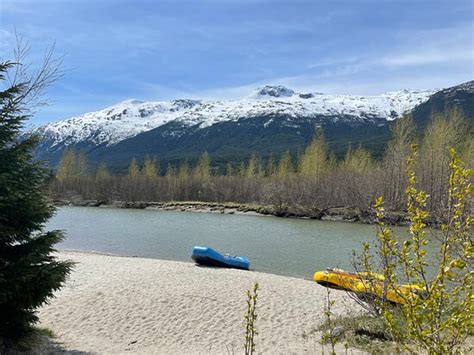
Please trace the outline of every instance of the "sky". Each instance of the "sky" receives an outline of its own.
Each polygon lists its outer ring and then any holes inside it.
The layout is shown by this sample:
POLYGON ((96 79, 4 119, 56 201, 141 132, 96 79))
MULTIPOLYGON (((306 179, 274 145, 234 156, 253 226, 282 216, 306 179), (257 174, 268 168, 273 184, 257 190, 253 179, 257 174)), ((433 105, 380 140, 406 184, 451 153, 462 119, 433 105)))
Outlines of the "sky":
POLYGON ((38 109, 34 118, 35 125, 58 120, 100 109, 130 98, 156 101, 183 98, 206 99, 231 99, 244 97, 258 87, 265 85, 284 85, 296 91, 370 95, 403 88, 424 89, 444 88, 474 79, 474 6, 471 0, 154 0, 0 0, 0 60, 11 59, 16 40, 15 32, 31 46, 28 58, 33 67, 40 64, 46 49, 55 44, 55 55, 62 59, 65 76, 46 90, 50 105, 38 109))

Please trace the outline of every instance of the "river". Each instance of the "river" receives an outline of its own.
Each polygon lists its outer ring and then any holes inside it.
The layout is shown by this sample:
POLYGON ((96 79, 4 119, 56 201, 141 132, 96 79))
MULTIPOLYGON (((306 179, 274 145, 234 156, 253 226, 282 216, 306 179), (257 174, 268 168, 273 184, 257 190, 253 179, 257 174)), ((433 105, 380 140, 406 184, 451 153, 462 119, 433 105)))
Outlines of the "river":
MULTIPOLYGON (((328 267, 338 267, 351 270, 351 254, 353 250, 361 251, 361 242, 375 240, 375 226, 345 222, 339 222, 257 216, 154 210, 143 210, 88 207, 61 207, 47 225, 47 229, 60 229, 65 231, 66 239, 58 245, 57 249, 107 253, 124 256, 132 256, 191 262, 190 255, 194 245, 210 246, 220 251, 236 255, 246 255, 251 263, 251 269, 264 272, 310 279, 315 270, 322 270, 328 267)), ((406 228, 396 227, 395 232, 406 235, 406 228)))

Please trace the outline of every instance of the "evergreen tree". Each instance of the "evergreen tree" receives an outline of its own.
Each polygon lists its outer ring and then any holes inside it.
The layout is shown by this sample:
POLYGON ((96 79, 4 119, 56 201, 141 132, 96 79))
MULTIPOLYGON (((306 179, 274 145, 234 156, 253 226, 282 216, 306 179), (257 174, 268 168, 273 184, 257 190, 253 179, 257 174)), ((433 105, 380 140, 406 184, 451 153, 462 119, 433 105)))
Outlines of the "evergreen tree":
MULTIPOLYGON (((53 255, 54 245, 64 237, 60 231, 43 231, 44 224, 53 214, 54 210, 44 193, 48 171, 39 163, 32 160, 32 152, 37 142, 37 137, 20 138, 20 132, 29 116, 24 100, 32 86, 31 81, 20 84, 12 84, 0 93, 0 269, 0 336, 12 339, 24 335, 38 319, 36 315, 36 309, 44 304, 63 283, 72 266, 72 262, 58 261, 53 255)), ((6 83, 5 79, 7 72, 20 64, 3 61, 0 65, 0 82, 6 83)))

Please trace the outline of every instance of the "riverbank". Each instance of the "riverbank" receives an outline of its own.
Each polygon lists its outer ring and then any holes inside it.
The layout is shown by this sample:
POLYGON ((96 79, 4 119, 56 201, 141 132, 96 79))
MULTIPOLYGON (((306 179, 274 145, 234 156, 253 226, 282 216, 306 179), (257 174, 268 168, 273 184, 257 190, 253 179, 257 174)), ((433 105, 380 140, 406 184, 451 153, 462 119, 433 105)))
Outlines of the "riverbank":
MULTIPOLYGON (((261 288, 258 299, 258 318, 256 326, 259 333, 256 339, 257 353, 301 353, 320 354, 322 349, 320 343, 321 333, 315 330, 325 321, 324 310, 328 290, 311 281, 249 271, 200 267, 190 263, 73 252, 59 252, 59 258, 72 260, 77 263, 65 287, 56 293, 56 297, 39 312, 40 326, 50 328, 57 336, 57 340, 63 349, 69 351, 108 354, 128 353, 205 354, 243 353, 246 300, 246 290, 251 288, 255 282, 259 282, 261 288)), ((333 308, 334 315, 345 315, 351 312, 360 312, 358 307, 344 292, 332 291, 331 296, 336 302, 333 308)))
MULTIPOLYGON (((90 200, 74 199, 68 200, 56 199, 52 202, 57 206, 99 207, 141 209, 170 210, 209 213, 254 215, 282 217, 287 218, 298 218, 313 219, 327 221, 332 221, 353 222, 367 224, 374 224, 375 220, 375 215, 356 208, 339 207, 324 209, 315 209, 311 210, 300 208, 290 208, 281 210, 269 205, 243 204, 229 202, 227 203, 188 201, 156 202, 144 201, 112 201, 90 200)), ((384 222, 390 225, 404 226, 408 225, 408 220, 405 212, 387 212, 384 222)))

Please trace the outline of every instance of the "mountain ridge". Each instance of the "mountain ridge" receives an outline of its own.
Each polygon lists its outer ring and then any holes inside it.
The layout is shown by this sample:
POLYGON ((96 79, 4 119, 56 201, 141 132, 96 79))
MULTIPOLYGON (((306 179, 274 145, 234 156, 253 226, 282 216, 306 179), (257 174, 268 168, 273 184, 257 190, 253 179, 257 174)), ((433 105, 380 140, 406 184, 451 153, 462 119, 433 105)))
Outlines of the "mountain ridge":
MULTIPOLYGON (((282 86, 267 86, 254 90, 250 95, 238 100, 194 100, 184 99, 156 102, 128 100, 101 110, 42 126, 33 131, 43 137, 37 151, 37 158, 48 160, 53 167, 58 161, 63 150, 69 147, 86 150, 92 162, 106 161, 123 169, 133 156, 141 159, 145 154, 156 155, 164 162, 174 162, 184 159, 194 160, 204 151, 208 151, 215 160, 223 163, 245 159, 253 152, 266 156, 272 153, 279 154, 287 150, 295 154, 308 144, 318 127, 323 127, 330 147, 339 155, 350 145, 361 144, 376 154, 380 154, 380 147, 390 136, 389 126, 392 121, 427 104, 438 92, 442 96, 452 92, 467 96, 467 101, 474 94, 470 91, 474 82, 467 82, 455 87, 436 91, 431 90, 417 91, 405 89, 372 96, 342 95, 331 95, 319 93, 299 93, 282 86)), ((426 110, 419 115, 426 115, 426 110)))
POLYGON ((416 91, 402 90, 371 96, 343 95, 330 95, 318 93, 298 93, 282 86, 265 86, 256 90, 255 93, 239 100, 196 100, 184 99, 150 102, 133 99, 126 100, 114 105, 94 112, 90 112, 64 120, 47 124, 35 129, 34 132, 39 134, 49 141, 52 148, 59 143, 67 145, 88 141, 97 146, 104 144, 111 145, 174 120, 190 126, 198 124, 203 128, 222 121, 235 120, 246 117, 267 115, 277 113, 297 117, 320 115, 332 116, 347 115, 365 119, 384 118, 391 121, 416 105, 427 100, 434 91, 416 91))

